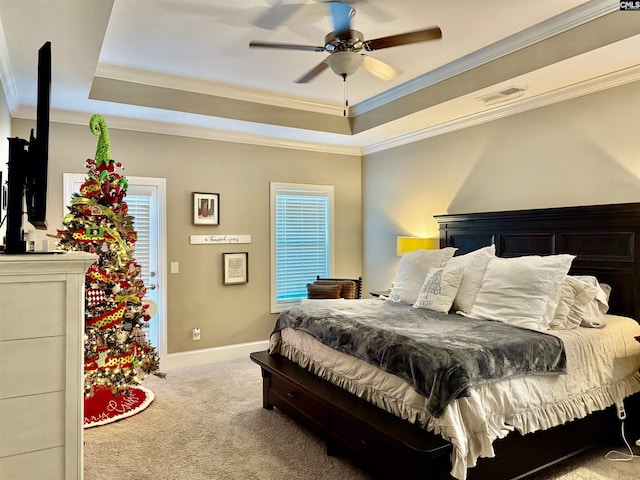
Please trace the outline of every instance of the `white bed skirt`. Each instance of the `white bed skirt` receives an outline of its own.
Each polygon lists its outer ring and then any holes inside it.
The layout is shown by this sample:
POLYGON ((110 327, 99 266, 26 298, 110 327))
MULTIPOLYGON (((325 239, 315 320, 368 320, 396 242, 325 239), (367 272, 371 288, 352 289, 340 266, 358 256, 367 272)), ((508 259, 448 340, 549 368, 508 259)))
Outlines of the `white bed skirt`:
POLYGON ((480 385, 470 389, 470 396, 457 399, 448 405, 442 415, 437 418, 430 416, 425 408, 426 400, 403 380, 359 359, 336 351, 322 344, 309 335, 289 328, 274 333, 270 340, 270 352, 280 354, 317 375, 397 416, 419 425, 451 442, 453 446, 451 475, 456 479, 465 480, 467 468, 475 466, 479 457, 495 457, 492 443, 515 429, 524 434, 553 427, 609 407, 617 401, 640 391, 640 344, 633 339, 640 334, 640 325, 632 319, 608 315, 605 329, 581 328, 548 332, 561 338, 565 344, 568 371, 566 375, 526 376, 480 385))

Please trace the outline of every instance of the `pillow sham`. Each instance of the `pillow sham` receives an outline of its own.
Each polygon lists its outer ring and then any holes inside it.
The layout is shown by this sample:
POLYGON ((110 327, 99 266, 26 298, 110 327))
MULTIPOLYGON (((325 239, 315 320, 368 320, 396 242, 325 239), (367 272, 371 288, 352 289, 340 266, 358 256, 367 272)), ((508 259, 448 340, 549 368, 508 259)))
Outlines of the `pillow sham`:
POLYGON ((316 284, 306 284, 307 292, 307 297, 310 299, 336 299, 340 298, 341 289, 341 285, 337 284, 320 285, 316 284))
POLYGON ((436 268, 431 268, 425 279, 420 291, 417 299, 413 307, 418 308, 431 310, 442 313, 448 313, 452 306, 462 280, 464 271, 464 267, 451 268, 447 265, 446 267, 436 268))
POLYGON ((470 313, 470 317, 500 321, 535 330, 548 330, 559 300, 560 286, 570 267, 575 256, 566 254, 546 256, 528 256, 508 258, 495 257, 489 261, 482 284, 470 313))
POLYGON ((554 316, 549 325, 551 329, 570 329, 577 328, 582 322, 588 304, 593 301, 599 291, 593 284, 573 276, 567 276, 561 285, 559 301, 554 316))
POLYGON ((488 264, 491 259, 495 257, 495 245, 490 245, 460 256, 455 256, 447 262, 447 268, 452 268, 463 267, 464 271, 459 288, 453 303, 453 310, 469 313, 475 301, 477 295, 482 285, 482 281, 488 264))
POLYGON ((430 269, 442 267, 449 261, 457 249, 450 247, 437 250, 418 250, 406 253, 401 258, 398 267, 395 283, 389 296, 391 301, 413 305, 416 301, 425 279, 430 269))
POLYGON ((608 311, 609 307, 608 301, 611 290, 610 286, 606 284, 600 284, 596 277, 590 276, 576 276, 581 280, 586 282, 595 287, 597 291, 595 298, 586 305, 584 313, 580 325, 584 327, 597 328, 603 328, 606 324, 605 315, 608 311))

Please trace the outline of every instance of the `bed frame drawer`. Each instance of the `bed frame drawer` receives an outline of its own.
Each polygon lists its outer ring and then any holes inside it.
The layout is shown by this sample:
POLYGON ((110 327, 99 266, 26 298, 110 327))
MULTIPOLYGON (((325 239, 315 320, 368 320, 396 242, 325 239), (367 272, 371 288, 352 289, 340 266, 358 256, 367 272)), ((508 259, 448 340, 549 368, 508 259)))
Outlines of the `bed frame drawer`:
POLYGON ((281 376, 270 375, 270 383, 269 404, 296 418, 318 433, 324 433, 326 430, 328 411, 326 407, 298 386, 286 381, 281 376))
POLYGON ((328 439, 327 438, 329 452, 334 453, 346 450, 357 457, 375 473, 377 478, 417 478, 435 480, 450 480, 449 469, 449 448, 442 448, 421 442, 408 444, 383 432, 378 429, 375 421, 370 424, 346 415, 334 412, 330 413, 328 439))
POLYGON ((263 380, 263 407, 269 409, 276 407, 312 429, 326 441, 328 454, 345 453, 360 459, 363 465, 373 472, 377 478, 413 477, 428 480, 449 479, 449 457, 453 448, 450 443, 357 397, 309 372, 283 357, 262 352, 250 354, 251 359, 261 367, 263 380))

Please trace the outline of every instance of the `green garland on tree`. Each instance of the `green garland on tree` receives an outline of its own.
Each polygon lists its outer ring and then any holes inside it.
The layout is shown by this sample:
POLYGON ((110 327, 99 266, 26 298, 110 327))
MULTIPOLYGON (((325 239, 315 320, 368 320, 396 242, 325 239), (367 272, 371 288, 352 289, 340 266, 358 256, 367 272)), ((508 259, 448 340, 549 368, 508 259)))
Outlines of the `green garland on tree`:
POLYGON ((90 131, 99 137, 95 157, 86 161, 88 172, 79 194, 73 194, 68 208, 69 212, 63 219, 64 230, 58 230, 58 249, 73 251, 82 251, 98 254, 98 259, 88 270, 85 279, 85 323, 84 362, 85 396, 92 396, 97 388, 108 388, 115 394, 127 393, 129 387, 140 383, 145 376, 158 371, 158 359, 156 350, 147 340, 143 328, 149 320, 148 305, 142 301, 147 290, 141 276, 141 268, 134 258, 136 235, 125 198, 129 182, 115 169, 122 169, 122 164, 111 159, 109 135, 106 123, 101 115, 93 115, 90 121, 90 131))

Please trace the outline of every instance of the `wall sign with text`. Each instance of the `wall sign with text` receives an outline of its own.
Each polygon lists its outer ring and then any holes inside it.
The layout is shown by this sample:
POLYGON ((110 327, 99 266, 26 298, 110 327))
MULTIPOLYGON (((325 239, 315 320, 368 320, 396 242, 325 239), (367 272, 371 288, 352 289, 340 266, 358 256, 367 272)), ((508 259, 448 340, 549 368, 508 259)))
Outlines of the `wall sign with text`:
POLYGON ((251 235, 190 235, 190 244, 208 244, 212 245, 221 244, 247 244, 251 243, 251 235))

